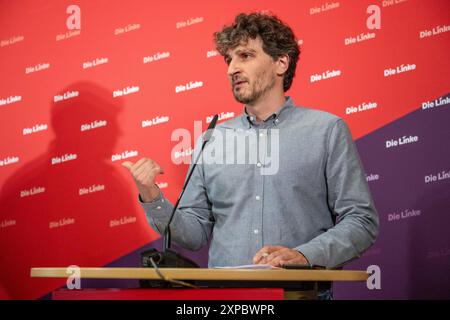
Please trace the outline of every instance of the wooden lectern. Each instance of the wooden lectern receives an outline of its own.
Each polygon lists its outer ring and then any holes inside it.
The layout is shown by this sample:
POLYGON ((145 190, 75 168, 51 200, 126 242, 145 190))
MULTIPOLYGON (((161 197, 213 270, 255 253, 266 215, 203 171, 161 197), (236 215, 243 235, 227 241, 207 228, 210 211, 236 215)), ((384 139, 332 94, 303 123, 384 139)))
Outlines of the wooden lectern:
MULTIPOLYGON (((53 299, 152 299, 163 300, 180 299, 193 300, 197 299, 212 300, 257 300, 262 299, 266 300, 275 299, 315 299, 322 283, 334 281, 366 281, 369 276, 365 271, 329 270, 317 270, 313 269, 303 270, 283 269, 279 268, 271 269, 219 269, 197 268, 159 268, 160 274, 150 268, 80 268, 80 279, 90 278, 103 279, 135 279, 161 281, 161 276, 170 281, 183 281, 195 286, 195 288, 180 287, 160 288, 114 289, 83 289, 75 290, 61 289, 53 292, 53 299)), ((71 275, 66 273, 67 268, 31 268, 31 277, 62 278, 67 278, 71 275)))

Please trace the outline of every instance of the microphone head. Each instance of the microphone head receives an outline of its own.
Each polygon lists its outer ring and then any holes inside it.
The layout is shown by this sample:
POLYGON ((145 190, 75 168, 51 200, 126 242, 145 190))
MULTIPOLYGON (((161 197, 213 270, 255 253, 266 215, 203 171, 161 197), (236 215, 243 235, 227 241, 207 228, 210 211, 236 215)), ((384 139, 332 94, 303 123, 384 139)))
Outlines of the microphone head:
POLYGON ((219 117, 217 113, 216 116, 215 114, 211 122, 208 127, 208 129, 213 129, 216 125, 218 118, 219 117))
POLYGON ((213 118, 208 127, 208 128, 205 133, 203 137, 203 142, 207 142, 211 138, 213 130, 215 127, 219 116, 216 114, 213 118))

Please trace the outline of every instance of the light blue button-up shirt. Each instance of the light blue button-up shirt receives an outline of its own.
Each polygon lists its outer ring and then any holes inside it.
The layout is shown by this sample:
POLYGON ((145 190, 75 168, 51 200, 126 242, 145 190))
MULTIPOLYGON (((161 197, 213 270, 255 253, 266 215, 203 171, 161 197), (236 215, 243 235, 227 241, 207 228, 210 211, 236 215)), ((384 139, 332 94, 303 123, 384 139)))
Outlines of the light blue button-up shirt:
MULTIPOLYGON (((254 254, 265 245, 280 245, 299 250, 312 265, 334 268, 339 267, 362 254, 375 240, 378 234, 379 220, 366 180, 364 171, 347 125, 342 119, 326 112, 295 106, 291 98, 286 98, 286 102, 278 111, 261 123, 257 123, 245 111, 240 115, 217 126, 211 139, 207 144, 200 162, 194 171, 171 225, 172 240, 183 247, 197 251, 212 237, 209 252, 209 267, 251 264, 254 254), (238 140, 245 143, 231 143, 238 140)), ((162 193, 151 203, 141 203, 150 224, 157 232, 162 233, 172 210, 172 205, 162 193)), ((196 143, 197 153, 200 143, 196 143)))

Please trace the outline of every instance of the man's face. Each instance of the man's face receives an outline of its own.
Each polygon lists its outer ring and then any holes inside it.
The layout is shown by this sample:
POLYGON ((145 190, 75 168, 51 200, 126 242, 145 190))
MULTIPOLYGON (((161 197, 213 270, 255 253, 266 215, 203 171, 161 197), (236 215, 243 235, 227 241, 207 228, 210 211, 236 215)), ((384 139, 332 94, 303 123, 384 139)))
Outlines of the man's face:
POLYGON ((247 43, 238 46, 228 51, 225 57, 228 67, 228 76, 231 83, 234 96, 237 101, 244 104, 251 104, 255 102, 269 91, 274 88, 277 78, 274 59, 263 51, 261 38, 255 39, 249 39, 247 43))

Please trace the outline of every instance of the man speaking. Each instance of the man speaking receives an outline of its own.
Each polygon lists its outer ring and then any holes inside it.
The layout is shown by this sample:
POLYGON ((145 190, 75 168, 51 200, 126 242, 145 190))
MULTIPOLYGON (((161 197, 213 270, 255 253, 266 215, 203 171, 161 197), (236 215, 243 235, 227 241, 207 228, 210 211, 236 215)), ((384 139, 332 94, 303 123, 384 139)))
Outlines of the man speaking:
MULTIPOLYGON (((216 153, 222 147, 224 161, 203 161, 197 165, 171 224, 172 241, 188 249, 197 250, 210 241, 209 267, 251 264, 268 264, 275 266, 298 264, 336 268, 358 257, 373 244, 378 234, 379 221, 356 148, 347 126, 342 119, 326 112, 295 106, 294 101, 284 94, 291 86, 300 52, 292 30, 275 16, 254 13, 238 15, 233 23, 214 34, 216 46, 228 65, 228 75, 234 97, 244 105, 242 114, 217 126, 212 139, 204 150, 214 148, 216 153), (228 155, 239 153, 245 161, 229 161, 228 155), (241 138, 246 143, 235 143, 241 138)), ((151 226, 159 233, 163 232, 173 208, 154 182, 157 175, 163 173, 161 166, 151 159, 143 158, 133 164, 128 161, 123 163, 133 176, 140 194, 139 199, 151 226)))

